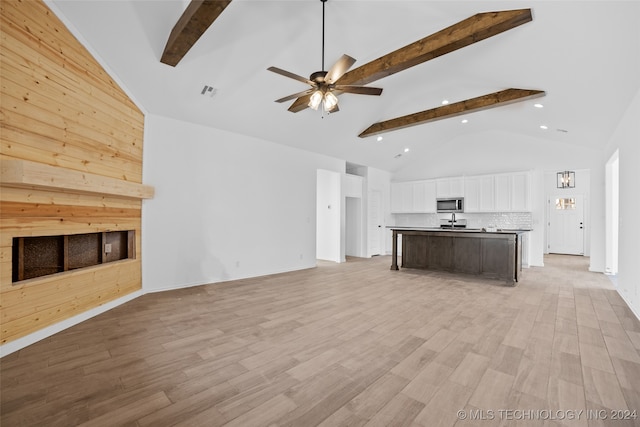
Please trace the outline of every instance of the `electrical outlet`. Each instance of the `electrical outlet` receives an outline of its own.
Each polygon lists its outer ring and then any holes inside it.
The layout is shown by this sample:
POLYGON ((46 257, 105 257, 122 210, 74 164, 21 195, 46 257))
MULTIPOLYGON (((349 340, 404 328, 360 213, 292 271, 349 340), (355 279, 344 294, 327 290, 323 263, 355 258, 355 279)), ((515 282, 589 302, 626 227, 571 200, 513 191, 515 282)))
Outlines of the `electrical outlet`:
POLYGON ((106 243, 104 246, 104 252, 108 254, 112 252, 112 244, 106 243))

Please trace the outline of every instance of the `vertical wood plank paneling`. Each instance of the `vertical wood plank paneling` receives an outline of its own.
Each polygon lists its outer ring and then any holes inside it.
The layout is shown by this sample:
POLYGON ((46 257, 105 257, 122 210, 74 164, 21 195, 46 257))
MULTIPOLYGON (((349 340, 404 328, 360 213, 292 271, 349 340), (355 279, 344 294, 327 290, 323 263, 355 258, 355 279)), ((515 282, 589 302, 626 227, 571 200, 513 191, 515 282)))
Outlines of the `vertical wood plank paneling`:
MULTIPOLYGON (((142 183, 142 147, 144 124, 143 114, 45 4, 40 1, 3 0, 0 4, 0 72, 2 76, 0 96, 0 157, 20 159, 137 183, 142 183)), ((0 343, 6 343, 140 289, 141 285, 141 200, 109 196, 3 187, 0 196, 0 318, 1 328, 0 343), (12 243, 14 237, 56 235, 111 231, 132 229, 136 236, 132 246, 136 258, 59 274, 12 283, 12 243)))

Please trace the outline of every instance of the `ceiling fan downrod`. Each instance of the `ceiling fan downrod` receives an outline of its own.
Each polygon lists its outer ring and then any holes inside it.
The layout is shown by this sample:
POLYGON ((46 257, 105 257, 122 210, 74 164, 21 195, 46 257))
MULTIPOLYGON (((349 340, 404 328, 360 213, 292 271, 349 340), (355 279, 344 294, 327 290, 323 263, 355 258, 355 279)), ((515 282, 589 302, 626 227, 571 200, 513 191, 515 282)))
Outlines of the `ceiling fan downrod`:
POLYGON ((322 3, 322 57, 321 66, 322 64, 321 70, 325 70, 324 64, 325 40, 325 4, 327 0, 320 0, 322 3))

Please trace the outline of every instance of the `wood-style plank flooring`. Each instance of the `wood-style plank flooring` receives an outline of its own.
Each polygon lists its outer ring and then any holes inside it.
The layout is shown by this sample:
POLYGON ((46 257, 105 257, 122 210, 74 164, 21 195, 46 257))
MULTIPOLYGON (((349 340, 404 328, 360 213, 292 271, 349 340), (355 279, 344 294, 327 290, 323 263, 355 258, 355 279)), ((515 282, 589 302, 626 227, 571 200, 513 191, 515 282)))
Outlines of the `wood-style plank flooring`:
POLYGON ((390 258, 351 259, 345 264, 322 263, 315 269, 146 295, 1 359, 1 426, 39 425, 54 426, 169 426, 483 426, 639 426, 640 420, 611 420, 616 415, 626 416, 640 410, 640 324, 603 274, 587 272, 588 258, 567 256, 547 256, 544 268, 530 268, 516 287, 507 287, 496 281, 417 270, 389 271, 390 258))

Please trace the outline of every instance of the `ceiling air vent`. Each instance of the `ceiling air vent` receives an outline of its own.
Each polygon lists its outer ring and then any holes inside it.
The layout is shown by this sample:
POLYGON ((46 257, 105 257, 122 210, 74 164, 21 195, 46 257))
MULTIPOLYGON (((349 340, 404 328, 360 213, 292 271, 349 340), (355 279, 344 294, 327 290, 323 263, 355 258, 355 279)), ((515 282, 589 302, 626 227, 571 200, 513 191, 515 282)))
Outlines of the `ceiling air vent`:
POLYGON ((202 88, 201 95, 206 95, 212 98, 216 95, 217 91, 217 89, 212 86, 206 85, 202 88))

